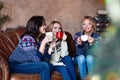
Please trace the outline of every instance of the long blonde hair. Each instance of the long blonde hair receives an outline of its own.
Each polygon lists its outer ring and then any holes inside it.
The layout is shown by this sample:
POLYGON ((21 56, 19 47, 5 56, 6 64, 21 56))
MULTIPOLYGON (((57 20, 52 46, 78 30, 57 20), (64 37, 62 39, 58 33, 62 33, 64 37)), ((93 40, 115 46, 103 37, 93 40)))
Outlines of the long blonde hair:
POLYGON ((47 26, 46 31, 47 32, 51 32, 53 28, 55 23, 56 23, 60 24, 61 28, 61 32, 62 30, 63 32, 62 25, 59 21, 53 21, 47 26))

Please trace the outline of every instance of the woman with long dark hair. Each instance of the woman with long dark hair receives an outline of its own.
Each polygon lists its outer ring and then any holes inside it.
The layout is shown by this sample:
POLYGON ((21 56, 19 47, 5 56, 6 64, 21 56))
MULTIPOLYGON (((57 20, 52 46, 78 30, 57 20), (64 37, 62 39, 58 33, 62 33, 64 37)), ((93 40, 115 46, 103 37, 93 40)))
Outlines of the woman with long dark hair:
POLYGON ((45 35, 45 30, 46 26, 44 17, 42 16, 32 16, 27 23, 27 25, 26 25, 24 34, 21 36, 18 44, 16 48, 10 56, 9 58, 9 62, 10 72, 13 73, 13 72, 16 73, 39 73, 41 75, 41 79, 39 80, 50 80, 50 70, 49 65, 48 63, 43 61, 45 52, 45 45, 48 41, 48 38, 47 37, 43 38, 41 44, 38 46, 37 44, 40 38, 44 33, 45 35))

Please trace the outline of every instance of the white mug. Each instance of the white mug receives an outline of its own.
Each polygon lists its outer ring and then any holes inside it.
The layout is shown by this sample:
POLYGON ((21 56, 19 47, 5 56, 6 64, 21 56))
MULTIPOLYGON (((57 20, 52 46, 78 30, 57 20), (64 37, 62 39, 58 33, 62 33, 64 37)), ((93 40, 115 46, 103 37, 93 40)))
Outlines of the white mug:
POLYGON ((45 33, 48 38, 49 41, 52 41, 54 36, 53 32, 47 32, 45 33))
POLYGON ((87 41, 88 40, 88 36, 86 35, 81 35, 81 40, 83 41, 87 41))

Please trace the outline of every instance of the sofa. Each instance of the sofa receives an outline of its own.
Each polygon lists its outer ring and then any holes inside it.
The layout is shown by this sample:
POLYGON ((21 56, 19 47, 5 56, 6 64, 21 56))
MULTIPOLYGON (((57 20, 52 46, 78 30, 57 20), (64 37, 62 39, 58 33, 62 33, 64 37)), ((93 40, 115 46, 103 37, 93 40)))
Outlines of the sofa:
MULTIPOLYGON (((1 32, 0 33, 0 80, 40 80, 40 75, 38 74, 31 74, 15 73, 10 73, 9 70, 8 60, 10 55, 13 51, 17 45, 20 38, 20 35, 23 34, 24 30, 24 28, 18 28, 16 29, 11 29, 1 32)), ((72 57, 75 55, 75 47, 74 42, 72 38, 72 35, 68 32, 66 32, 66 33, 68 37, 67 39, 68 43, 68 47, 71 58, 72 57)), ((51 72, 51 80, 62 80, 62 77, 60 73, 56 71, 55 70, 52 74, 51 72)), ((77 75, 77 78, 80 79, 79 77, 79 73, 77 69, 77 66, 75 66, 76 71, 77 75)))

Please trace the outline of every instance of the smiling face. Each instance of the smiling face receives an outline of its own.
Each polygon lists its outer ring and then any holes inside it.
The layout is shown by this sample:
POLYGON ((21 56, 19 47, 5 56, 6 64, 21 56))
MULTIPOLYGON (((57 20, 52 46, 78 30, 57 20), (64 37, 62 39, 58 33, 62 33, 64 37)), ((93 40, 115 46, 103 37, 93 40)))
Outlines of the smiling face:
POLYGON ((82 22, 82 29, 84 32, 84 34, 89 35, 91 35, 96 29, 96 24, 94 20, 95 19, 90 16, 85 16, 82 22))
POLYGON ((45 34, 46 30, 45 32, 46 26, 47 25, 41 25, 43 26, 39 27, 39 31, 41 34, 45 34))
POLYGON ((89 33, 93 31, 93 28, 92 23, 89 19, 85 19, 82 24, 83 31, 86 31, 84 32, 89 33))

